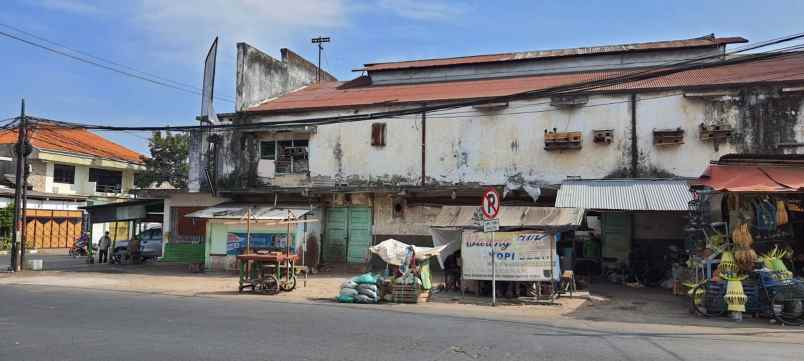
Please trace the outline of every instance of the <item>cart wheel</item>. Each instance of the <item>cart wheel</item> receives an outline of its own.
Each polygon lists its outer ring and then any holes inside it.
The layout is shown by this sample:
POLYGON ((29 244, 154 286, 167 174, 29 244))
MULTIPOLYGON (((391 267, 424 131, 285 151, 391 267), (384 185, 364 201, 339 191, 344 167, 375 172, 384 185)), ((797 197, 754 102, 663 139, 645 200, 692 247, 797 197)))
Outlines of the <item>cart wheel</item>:
POLYGON ((782 292, 777 292, 774 296, 770 304, 770 310, 774 318, 781 323, 785 325, 798 326, 804 324, 804 306, 801 299, 797 299, 787 300, 782 292))
POLYGON ((271 275, 267 275, 257 284, 257 292, 265 294, 274 295, 280 292, 280 284, 275 276, 271 275))
POLYGON ((724 307, 720 310, 713 312, 707 308, 706 301, 706 295, 707 289, 705 283, 695 287, 692 291, 692 296, 690 296, 690 305, 693 310, 698 314, 706 318, 713 317, 721 316, 726 312, 726 308, 724 307))
POLYGON ((291 275, 288 280, 284 280, 280 283, 282 291, 292 291, 296 286, 297 280, 295 275, 291 275))

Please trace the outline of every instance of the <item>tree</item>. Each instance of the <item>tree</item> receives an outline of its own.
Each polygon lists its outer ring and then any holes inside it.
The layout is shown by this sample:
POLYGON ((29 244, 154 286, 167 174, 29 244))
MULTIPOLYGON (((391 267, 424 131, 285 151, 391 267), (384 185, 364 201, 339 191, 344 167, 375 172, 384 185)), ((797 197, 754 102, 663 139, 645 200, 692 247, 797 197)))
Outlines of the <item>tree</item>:
POLYGON ((180 189, 184 189, 187 187, 189 167, 188 161, 189 141, 189 135, 185 133, 177 133, 173 134, 169 132, 154 132, 149 140, 150 158, 143 157, 143 159, 146 170, 136 175, 135 184, 141 188, 146 188, 153 184, 159 185, 163 182, 167 182, 174 187, 180 189))

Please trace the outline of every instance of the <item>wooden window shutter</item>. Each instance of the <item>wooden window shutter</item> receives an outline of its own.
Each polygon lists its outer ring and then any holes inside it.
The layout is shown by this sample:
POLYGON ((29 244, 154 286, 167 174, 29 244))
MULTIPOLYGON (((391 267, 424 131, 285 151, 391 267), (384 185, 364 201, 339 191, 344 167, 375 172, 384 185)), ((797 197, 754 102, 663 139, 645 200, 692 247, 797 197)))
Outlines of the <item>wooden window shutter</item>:
POLYGON ((373 123, 372 125, 371 146, 385 146, 385 129, 386 123, 373 123))

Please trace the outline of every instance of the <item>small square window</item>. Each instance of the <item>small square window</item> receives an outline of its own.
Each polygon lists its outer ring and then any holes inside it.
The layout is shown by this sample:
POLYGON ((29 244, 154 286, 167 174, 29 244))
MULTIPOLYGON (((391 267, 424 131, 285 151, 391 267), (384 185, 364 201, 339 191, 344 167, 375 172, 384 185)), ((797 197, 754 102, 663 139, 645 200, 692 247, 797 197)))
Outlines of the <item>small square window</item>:
POLYGON ((260 158, 267 160, 275 160, 276 156, 276 141, 260 141, 260 158))
POLYGON ((75 171, 75 167, 73 166, 58 164, 54 164, 54 170, 53 181, 56 183, 70 184, 74 184, 75 171))
POLYGON ((385 139, 385 133, 386 123, 372 123, 371 146, 386 146, 385 139))

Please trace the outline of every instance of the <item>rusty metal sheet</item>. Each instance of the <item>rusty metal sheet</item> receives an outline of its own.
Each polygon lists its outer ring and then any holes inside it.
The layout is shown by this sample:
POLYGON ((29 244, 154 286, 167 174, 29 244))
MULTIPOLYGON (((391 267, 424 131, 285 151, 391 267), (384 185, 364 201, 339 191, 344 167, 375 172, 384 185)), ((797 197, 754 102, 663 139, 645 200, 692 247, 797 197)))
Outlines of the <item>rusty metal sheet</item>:
POLYGON ((460 57, 429 59, 381 63, 370 63, 361 68, 355 69, 355 71, 376 71, 447 66, 488 63, 561 57, 570 56, 605 54, 639 51, 662 50, 702 47, 708 47, 747 42, 743 37, 727 37, 717 38, 710 36, 697 38, 689 39, 623 44, 585 47, 532 51, 468 56, 460 57))
MULTIPOLYGON (((508 78, 500 78, 373 86, 369 85, 344 88, 339 87, 344 82, 330 82, 314 85, 247 109, 246 112, 283 112, 361 107, 384 104, 389 105, 416 104, 422 102, 455 101, 513 95, 521 92, 548 89, 555 87, 625 76, 644 69, 627 69, 608 71, 594 71, 560 74, 534 75, 508 78)), ((595 90, 600 92, 689 88, 704 86, 729 86, 762 82, 781 82, 804 81, 804 53, 790 53, 772 58, 685 71, 638 81, 618 84, 595 90)))
MULTIPOLYGON (((582 223, 584 210, 577 208, 528 207, 524 206, 501 206, 499 217, 500 228, 531 228, 576 227, 582 223)), ((480 226, 482 219, 478 206, 444 206, 431 226, 439 228, 475 228, 480 226)))

